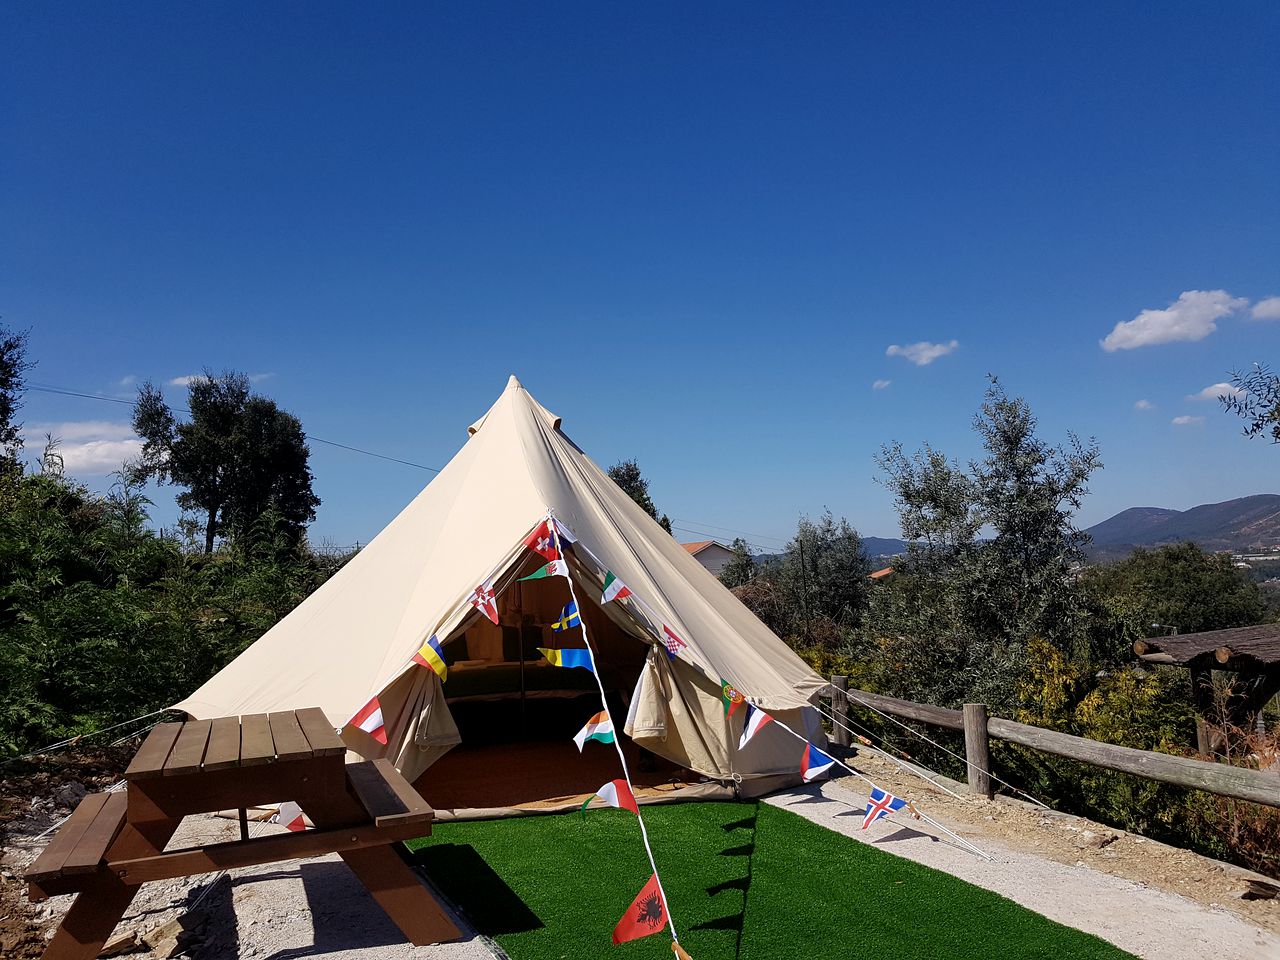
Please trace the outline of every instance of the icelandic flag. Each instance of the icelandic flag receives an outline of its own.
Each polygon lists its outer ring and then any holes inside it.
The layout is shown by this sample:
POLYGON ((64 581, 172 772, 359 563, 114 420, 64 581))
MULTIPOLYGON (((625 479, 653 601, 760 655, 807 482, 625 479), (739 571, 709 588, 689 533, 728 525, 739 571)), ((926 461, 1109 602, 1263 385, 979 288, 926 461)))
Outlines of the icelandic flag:
POLYGON ((870 793, 870 797, 861 829, 867 829, 870 824, 894 811, 899 810, 907 806, 907 801, 896 797, 879 788, 873 788, 870 793))
POLYGON ((826 773, 835 762, 835 760, 811 744, 807 744, 801 763, 800 770, 803 782, 810 782, 826 773))
POLYGON ((581 621, 576 604, 573 600, 563 608, 559 620, 552 625, 554 632, 564 632, 575 627, 581 626, 581 621))
POLYGON ((740 739, 739 746, 740 751, 765 725, 771 722, 773 718, 762 710, 748 703, 744 726, 740 739))
POLYGON ((378 742, 385 746, 388 742, 381 706, 376 696, 353 717, 350 723, 368 734, 378 742))
POLYGON ((433 634, 412 658, 412 662, 429 668, 439 676, 442 682, 447 679, 447 665, 444 660, 441 645, 437 637, 433 634))

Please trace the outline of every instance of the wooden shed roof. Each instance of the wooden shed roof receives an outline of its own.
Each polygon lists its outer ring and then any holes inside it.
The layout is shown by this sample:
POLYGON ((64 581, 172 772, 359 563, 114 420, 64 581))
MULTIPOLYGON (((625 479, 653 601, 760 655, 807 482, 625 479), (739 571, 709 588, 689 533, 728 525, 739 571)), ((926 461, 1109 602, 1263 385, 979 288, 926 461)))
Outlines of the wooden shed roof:
POLYGON ((1254 626, 1232 628, 1140 640, 1134 644, 1135 653, 1148 662, 1262 673, 1280 671, 1280 622, 1254 626))

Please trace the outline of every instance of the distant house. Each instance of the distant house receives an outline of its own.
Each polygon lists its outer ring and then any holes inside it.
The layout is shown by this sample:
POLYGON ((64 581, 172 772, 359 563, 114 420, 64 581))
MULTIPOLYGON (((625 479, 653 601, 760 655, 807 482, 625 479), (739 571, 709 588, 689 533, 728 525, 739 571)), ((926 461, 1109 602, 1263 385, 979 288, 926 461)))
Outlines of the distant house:
POLYGON ((878 582, 886 579, 894 573, 894 567, 890 566, 874 572, 868 575, 868 579, 878 582))
POLYGON ((698 560, 701 565, 711 573, 718 577, 733 556, 732 548, 713 540, 701 541, 681 544, 686 550, 698 560))

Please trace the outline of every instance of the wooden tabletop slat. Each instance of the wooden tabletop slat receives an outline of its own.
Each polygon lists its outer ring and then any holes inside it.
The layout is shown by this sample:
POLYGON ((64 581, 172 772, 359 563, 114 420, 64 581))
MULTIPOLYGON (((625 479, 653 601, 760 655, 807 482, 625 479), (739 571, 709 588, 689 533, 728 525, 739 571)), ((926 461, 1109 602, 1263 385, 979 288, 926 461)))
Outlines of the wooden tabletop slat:
POLYGON ((124 776, 126 780, 142 779, 161 776, 165 763, 184 724, 176 722, 158 724, 148 736, 126 770, 124 776))
POLYGON ((25 870, 24 879, 35 882, 60 876, 64 864, 93 822, 107 799, 107 793, 95 793, 85 797, 58 831, 43 853, 25 870))
POLYGON ((268 719, 277 759, 281 761, 302 759, 314 756, 309 743, 305 736, 293 711, 270 713, 268 719))
POLYGON ((383 758, 373 761, 363 761, 345 766, 348 779, 358 799, 376 825, 380 827, 391 824, 429 822, 434 819, 434 811, 426 802, 398 772, 389 760, 383 758))
POLYGON ((193 773, 199 771, 205 752, 211 729, 211 720, 194 720, 185 723, 164 766, 163 776, 170 776, 193 773))
POLYGON ((241 766, 249 766, 269 763, 274 761, 275 757, 274 743, 267 714, 263 714, 244 715, 240 718, 241 732, 241 766))
POLYGON ((211 729, 202 769, 209 771, 233 767, 239 765, 241 744, 241 727, 239 719, 235 717, 221 717, 211 721, 211 729))
POLYGON ((324 713, 320 708, 312 707, 296 711, 296 716, 313 752, 318 756, 341 754, 346 753, 346 746, 324 713))
POLYGON ((127 808, 127 796, 123 790, 106 794, 106 799, 89 826, 64 862, 61 873, 65 875, 89 873, 96 870, 110 846, 124 825, 127 808))

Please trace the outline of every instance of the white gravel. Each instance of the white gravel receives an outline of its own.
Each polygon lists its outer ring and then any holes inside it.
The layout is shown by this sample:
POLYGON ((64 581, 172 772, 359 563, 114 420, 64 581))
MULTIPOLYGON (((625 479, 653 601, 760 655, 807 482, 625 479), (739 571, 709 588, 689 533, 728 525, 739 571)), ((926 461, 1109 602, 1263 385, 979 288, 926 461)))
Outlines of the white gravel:
POLYGON ((984 861, 929 825, 913 819, 903 811, 860 830, 866 796, 856 781, 837 780, 795 788, 770 797, 766 801, 859 841, 940 870, 997 893, 1055 921, 1095 935, 1139 957, 1162 960, 1280 960, 1280 937, 1249 924, 1226 910, 1208 908, 1187 899, 1082 866, 1073 867, 997 844, 971 827, 935 819, 992 855, 995 861, 984 861))

